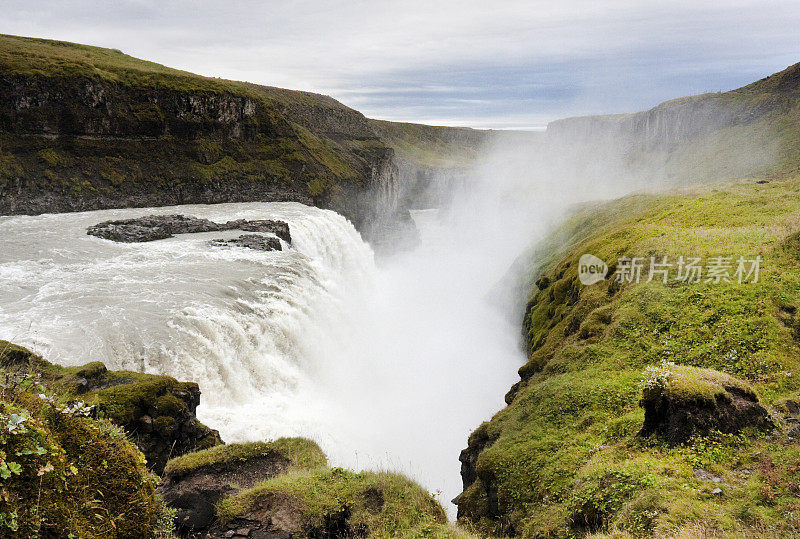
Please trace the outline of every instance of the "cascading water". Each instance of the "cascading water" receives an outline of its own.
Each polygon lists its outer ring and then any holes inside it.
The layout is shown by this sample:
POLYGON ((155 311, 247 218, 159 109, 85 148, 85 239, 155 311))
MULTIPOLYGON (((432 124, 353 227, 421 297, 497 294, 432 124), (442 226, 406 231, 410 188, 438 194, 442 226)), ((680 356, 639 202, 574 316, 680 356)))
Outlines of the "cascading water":
POLYGON ((434 491, 443 491, 443 503, 460 491, 458 454, 472 428, 502 404, 502 395, 513 380, 517 364, 516 331, 485 305, 480 293, 464 294, 463 275, 472 275, 466 257, 441 256, 455 252, 432 211, 417 215, 423 238, 421 248, 379 269, 369 247, 346 219, 333 212, 291 203, 251 203, 98 211, 81 213, 0 218, 4 249, 0 255, 0 337, 24 345, 65 366, 103 360, 109 367, 163 374, 198 382, 204 395, 197 415, 209 426, 219 429, 225 441, 245 441, 300 434, 319 441, 336 465, 404 471, 434 491), (157 242, 122 244, 86 235, 86 228, 101 221, 152 214, 179 213, 222 222, 233 219, 279 219, 290 223, 292 246, 279 253, 210 246, 209 239, 239 235, 238 231, 181 235, 157 242), (510 355, 506 365, 493 361, 499 335, 510 355))
POLYGON ((331 435, 324 426, 332 408, 315 385, 315 376, 326 360, 326 350, 335 350, 338 326, 347 327, 350 315, 343 300, 368 290, 375 271, 371 250, 344 218, 332 212, 290 203, 269 203, 105 211, 28 217, 10 217, 0 220, 4 248, 0 256, 0 336, 27 345, 59 364, 72 365, 98 360, 113 368, 168 374, 180 379, 199 381, 203 394, 200 416, 222 432, 224 439, 267 438, 279 435, 302 434, 320 438, 331 435), (120 244, 86 235, 86 227, 100 221, 156 213, 177 213, 219 220, 267 217, 289 221, 293 240, 292 249, 266 253, 246 249, 211 247, 207 241, 227 233, 190 234, 151 243, 120 244))
POLYGON ((621 195, 636 185, 635 178, 621 176, 587 183, 583 177, 563 173, 550 154, 524 141, 515 145, 501 138, 495 148, 488 148, 461 190, 450 194, 448 208, 414 213, 422 241, 415 249, 375 264, 372 251, 348 221, 336 213, 295 203, 246 203, 100 211, 84 213, 0 218, 0 337, 29 347, 56 362, 69 366, 99 359, 112 368, 164 374, 199 383, 203 396, 197 416, 231 442, 299 435, 318 440, 334 465, 402 471, 436 492, 452 516, 455 508, 447 502, 460 492, 458 455, 471 431, 504 405, 503 398, 525 358, 519 347, 519 300, 526 297, 507 281, 497 286, 519 255, 575 202, 621 195), (87 227, 102 221, 153 214, 180 213, 222 222, 235 219, 277 219, 289 222, 293 244, 280 253, 210 246, 209 239, 236 236, 240 232, 189 234, 149 243, 122 244, 85 235, 87 227))

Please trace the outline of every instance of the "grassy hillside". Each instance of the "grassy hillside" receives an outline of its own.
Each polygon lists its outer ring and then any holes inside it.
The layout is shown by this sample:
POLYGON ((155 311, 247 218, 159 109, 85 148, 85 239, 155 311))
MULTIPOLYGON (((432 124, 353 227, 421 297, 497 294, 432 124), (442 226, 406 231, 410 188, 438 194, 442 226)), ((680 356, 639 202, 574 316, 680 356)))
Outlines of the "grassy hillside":
POLYGON ((530 360, 520 370, 521 380, 506 397, 510 404, 470 436, 470 449, 465 452, 467 489, 459 498, 459 516, 488 532, 519 534, 528 537, 564 537, 611 533, 616 536, 747 537, 782 537, 799 534, 800 454, 797 401, 800 390, 800 320, 795 316, 800 305, 800 177, 765 183, 748 181, 649 196, 635 195, 611 203, 584 208, 538 248, 533 276, 538 283, 525 312, 525 334, 530 360), (777 426, 772 430, 750 426, 738 432, 697 435, 676 446, 658 435, 637 436, 644 423, 643 394, 656 380, 665 394, 690 406, 721 405, 729 398, 722 386, 757 395, 777 426), (713 257, 763 257, 759 282, 661 282, 659 274, 653 281, 620 284, 612 276, 620 256, 667 257, 674 263, 681 256, 713 257), (609 262, 612 277, 591 286, 580 285, 577 274, 578 257, 589 252, 609 262))
POLYGON ((256 95, 245 84, 220 79, 204 77, 132 57, 118 50, 53 40, 6 35, 0 35, 0 67, 4 75, 38 76, 45 77, 87 77, 101 79, 129 85, 195 91, 236 92, 242 95, 256 95))
POLYGON ((371 120, 372 124, 381 135, 381 138, 393 147, 400 157, 420 166, 436 168, 469 167, 478 156, 478 151, 486 139, 488 132, 465 128, 442 127, 408 123, 371 120))
POLYGON ((556 145, 558 152, 567 154, 565 160, 580 174, 596 173, 600 161, 599 174, 627 174, 641 181, 682 183, 727 180, 741 177, 782 176, 800 173, 800 63, 739 89, 727 92, 710 93, 669 100, 650 110, 627 114, 570 118, 553 122, 548 127, 548 135, 556 145))

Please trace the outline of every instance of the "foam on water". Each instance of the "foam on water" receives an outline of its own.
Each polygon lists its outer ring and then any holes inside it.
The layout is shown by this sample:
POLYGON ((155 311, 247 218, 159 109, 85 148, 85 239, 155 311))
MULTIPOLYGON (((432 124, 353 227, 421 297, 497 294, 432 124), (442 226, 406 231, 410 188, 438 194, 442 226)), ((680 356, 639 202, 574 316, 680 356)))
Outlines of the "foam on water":
POLYGON ((168 374, 180 379, 199 381, 203 394, 201 415, 229 440, 261 438, 287 434, 326 435, 324 412, 331 410, 315 388, 314 375, 326 358, 317 344, 337 338, 335 332, 323 322, 328 318, 346 326, 347 309, 341 299, 368 289, 375 268, 371 251, 346 219, 332 212, 290 203, 267 203, 105 211, 28 217, 11 217, 0 219, 0 233, 4 239, 0 260, 0 337, 27 345, 59 364, 72 365, 98 360, 113 368, 168 374), (262 253, 245 249, 210 247, 207 241, 221 233, 191 234, 151 243, 121 244, 85 235, 86 227, 99 221, 137 216, 152 213, 182 213, 221 221, 237 218, 274 218, 289 221, 293 238, 292 248, 281 252, 262 253))
POLYGON ((518 330, 489 309, 482 297, 490 284, 468 259, 480 245, 459 244, 443 233, 435 212, 421 212, 416 217, 423 236, 420 248, 379 269, 371 251, 348 221, 334 212, 292 203, 248 203, 98 211, 68 214, 0 218, 0 337, 29 347, 53 361, 67 366, 102 360, 111 368, 165 374, 199 383, 203 396, 198 416, 228 441, 262 440, 287 435, 303 435, 319 441, 334 464, 359 468, 391 468, 406 472, 448 500, 460 491, 458 454, 471 430, 499 406, 521 360, 516 341, 518 330), (208 240, 237 232, 189 234, 149 243, 122 244, 86 235, 86 228, 101 221, 153 214, 180 213, 222 222, 233 219, 279 219, 289 222, 293 243, 281 253, 209 246, 208 240))

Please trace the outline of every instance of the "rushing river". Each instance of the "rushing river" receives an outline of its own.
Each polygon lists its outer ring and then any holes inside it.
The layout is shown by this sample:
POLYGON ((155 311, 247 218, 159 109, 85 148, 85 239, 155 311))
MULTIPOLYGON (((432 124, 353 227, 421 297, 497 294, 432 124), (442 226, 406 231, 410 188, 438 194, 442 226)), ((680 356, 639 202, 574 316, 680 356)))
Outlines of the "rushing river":
POLYGON ((502 406, 502 396, 513 381, 521 360, 515 323, 504 318, 485 301, 493 281, 474 262, 477 245, 455 243, 432 211, 416 214, 422 240, 419 248, 377 267, 371 250, 348 221, 336 213, 293 203, 248 203, 98 211, 70 214, 0 217, 0 337, 29 347, 50 360, 67 366, 102 360, 111 368, 165 374, 199 383, 203 400, 197 416, 231 442, 300 435, 318 440, 337 466, 402 470, 433 491, 441 491, 444 505, 460 491, 458 454, 471 430, 502 406), (223 222, 234 219, 277 219, 289 222, 293 242, 278 253, 209 245, 209 239, 237 236, 239 232, 188 234, 149 243, 122 244, 86 235, 86 228, 101 221, 165 213, 179 213, 223 222))

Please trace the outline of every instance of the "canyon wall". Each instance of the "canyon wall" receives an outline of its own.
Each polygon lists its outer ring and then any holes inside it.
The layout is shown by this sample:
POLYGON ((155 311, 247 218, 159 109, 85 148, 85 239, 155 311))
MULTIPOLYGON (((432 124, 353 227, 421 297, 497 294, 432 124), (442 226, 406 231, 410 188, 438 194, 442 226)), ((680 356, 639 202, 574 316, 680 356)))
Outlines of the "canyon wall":
MULTIPOLYGON (((296 201, 333 209, 347 216, 371 242, 386 242, 385 235, 411 231, 408 210, 414 203, 405 183, 411 176, 403 171, 416 167, 416 156, 397 157, 403 150, 387 133, 392 123, 377 122, 327 96, 198 76, 130 57, 118 51, 68 43, 0 35, 0 214, 59 212, 107 208, 246 201, 296 201)), ((454 144, 448 140, 448 128, 418 127, 445 147, 454 144)), ((452 169, 453 163, 435 163, 434 169, 452 169)), ((479 144, 478 134, 469 143, 479 144)))

